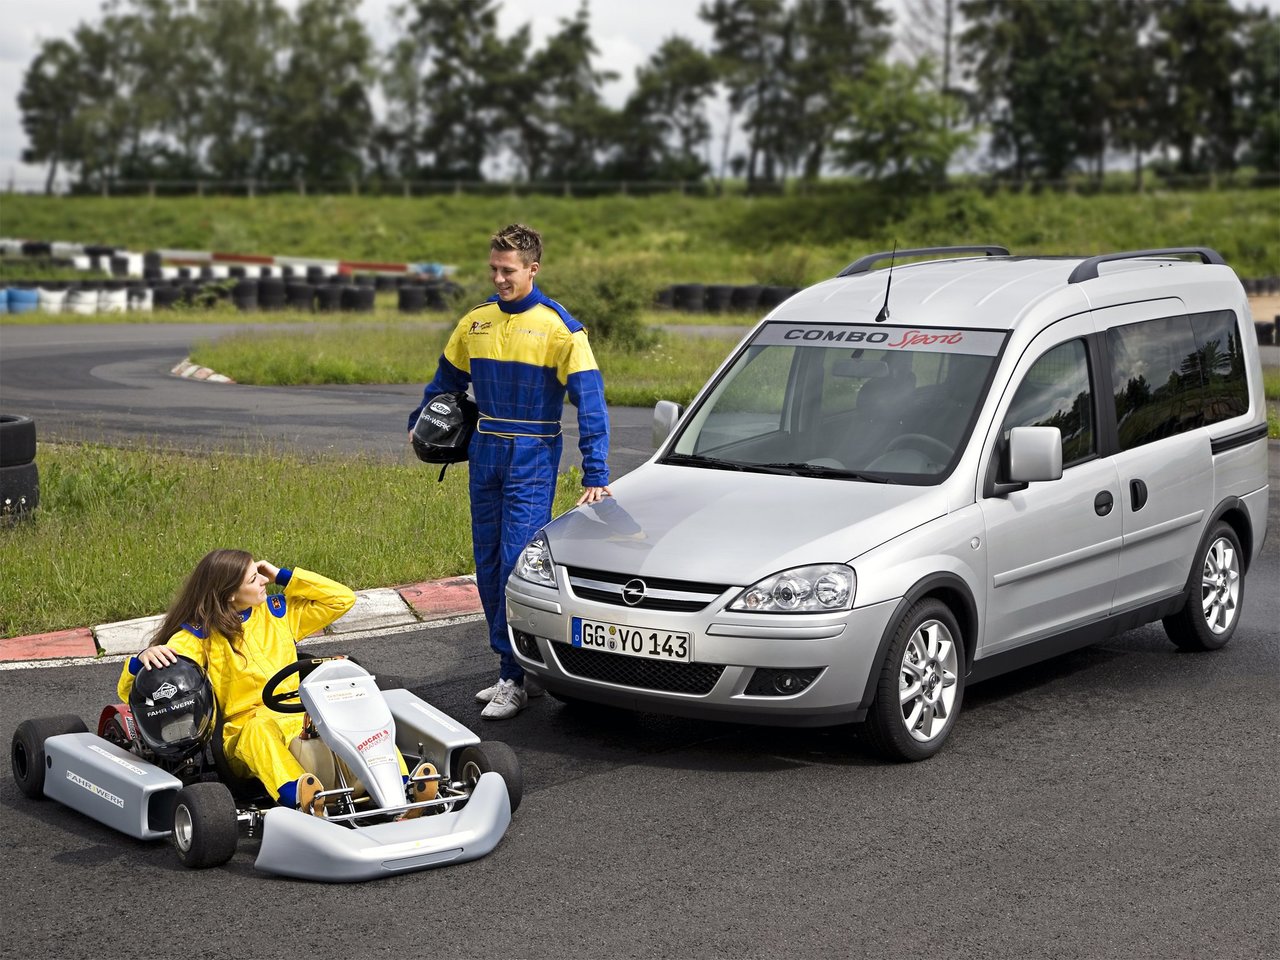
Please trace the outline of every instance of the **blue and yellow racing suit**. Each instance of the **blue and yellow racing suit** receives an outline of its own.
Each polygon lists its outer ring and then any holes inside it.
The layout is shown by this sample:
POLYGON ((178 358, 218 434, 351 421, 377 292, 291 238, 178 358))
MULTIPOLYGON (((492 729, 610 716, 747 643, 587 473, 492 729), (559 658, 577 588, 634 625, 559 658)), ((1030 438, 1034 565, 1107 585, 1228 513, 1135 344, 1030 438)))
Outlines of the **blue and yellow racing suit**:
POLYGON ((566 394, 577 410, 584 487, 608 485, 609 425, 602 378, 582 325, 535 286, 526 297, 508 304, 495 295, 466 314, 455 328, 439 360, 437 372, 424 391, 423 401, 408 418, 411 431, 428 399, 440 393, 464 391, 471 383, 481 417, 469 448, 469 487, 477 584, 490 633, 490 645, 501 657, 500 678, 521 681, 524 673, 512 657, 502 592, 522 549, 551 516, 562 443, 560 423, 566 394))
MULTIPOLYGON (((304 716, 272 711, 262 703, 263 686, 271 676, 298 659, 296 642, 334 622, 353 607, 356 595, 347 587, 310 571, 281 569, 275 581, 284 587, 284 593, 271 595, 265 602, 242 612, 242 637, 234 645, 216 631, 210 632, 197 625, 186 624, 165 643, 175 652, 193 660, 206 671, 223 718, 223 751, 237 774, 256 777, 278 802, 293 806, 296 781, 305 772, 288 747, 303 729, 304 716)), ((143 665, 135 656, 125 666, 118 684, 119 697, 127 703, 135 676, 143 665)), ((296 675, 283 682, 279 691, 297 690, 298 682, 296 675)))

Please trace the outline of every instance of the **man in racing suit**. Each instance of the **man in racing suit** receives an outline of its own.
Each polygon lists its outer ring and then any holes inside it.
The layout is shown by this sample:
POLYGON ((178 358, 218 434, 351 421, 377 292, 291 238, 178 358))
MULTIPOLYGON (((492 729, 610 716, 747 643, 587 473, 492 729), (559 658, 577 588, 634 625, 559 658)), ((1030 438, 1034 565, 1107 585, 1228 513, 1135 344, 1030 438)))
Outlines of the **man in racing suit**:
POLYGON ((527 706, 524 672, 513 657, 505 614, 504 589, 521 551, 551 516, 562 443, 560 422, 566 393, 577 410, 584 490, 577 503, 594 503, 610 495, 607 463, 609 426, 602 379, 582 325, 534 285, 542 254, 541 235, 525 225, 512 224, 491 237, 489 267, 496 294, 472 309, 459 321, 439 359, 435 376, 424 388, 423 401, 408 419, 410 435, 421 411, 432 396, 472 388, 481 416, 469 448, 469 488, 477 584, 489 630, 490 646, 500 657, 499 681, 476 694, 486 704, 481 717, 506 720, 527 706))

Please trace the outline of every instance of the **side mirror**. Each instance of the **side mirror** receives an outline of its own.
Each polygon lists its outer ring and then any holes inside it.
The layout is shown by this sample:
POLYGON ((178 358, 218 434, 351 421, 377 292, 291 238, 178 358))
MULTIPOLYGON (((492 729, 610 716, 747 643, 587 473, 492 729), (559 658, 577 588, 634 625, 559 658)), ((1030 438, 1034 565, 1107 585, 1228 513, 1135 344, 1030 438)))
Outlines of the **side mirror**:
POLYGON ((655 404, 652 431, 652 439, 655 449, 661 446, 673 431, 683 412, 683 407, 671 401, 660 400, 655 404))
POLYGON ((1011 429, 1008 444, 1008 465, 1007 482, 1015 484, 1024 484, 1032 482, 1058 480, 1062 475, 1062 444, 1060 430, 1056 427, 1034 427, 1015 427, 1011 429))

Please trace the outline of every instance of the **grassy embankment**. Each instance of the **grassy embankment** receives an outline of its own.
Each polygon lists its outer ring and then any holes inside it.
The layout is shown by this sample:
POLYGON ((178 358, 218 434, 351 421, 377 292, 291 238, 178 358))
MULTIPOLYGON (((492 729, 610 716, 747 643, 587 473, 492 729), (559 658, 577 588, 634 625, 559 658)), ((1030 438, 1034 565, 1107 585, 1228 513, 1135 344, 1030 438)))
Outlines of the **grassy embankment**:
MULTIPOLYGON (((465 468, 450 469, 443 483, 435 482, 438 471, 411 460, 396 466, 364 459, 307 459, 271 451, 241 456, 194 456, 145 450, 40 444, 37 459, 41 480, 41 507, 25 521, 0 528, 0 579, 7 599, 0 607, 0 636, 13 636, 144 616, 164 610, 186 573, 205 552, 219 546, 241 547, 276 563, 318 570, 358 589, 408 583, 472 572, 465 468)), ((556 512, 569 508, 580 491, 577 474, 562 476, 556 512)))

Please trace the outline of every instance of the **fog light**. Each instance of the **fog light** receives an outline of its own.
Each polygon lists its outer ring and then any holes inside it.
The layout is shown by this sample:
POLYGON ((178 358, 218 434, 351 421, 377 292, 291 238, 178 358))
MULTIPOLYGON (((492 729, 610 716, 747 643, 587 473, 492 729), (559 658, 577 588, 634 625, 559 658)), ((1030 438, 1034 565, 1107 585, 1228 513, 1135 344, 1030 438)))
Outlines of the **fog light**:
POLYGON ((811 668, 781 669, 757 668, 744 692, 751 696, 791 696, 801 693, 821 674, 824 668, 811 668))
POLYGON ((513 629, 512 631, 515 647, 522 656, 538 663, 546 663, 539 650, 536 639, 533 635, 523 631, 513 629))

